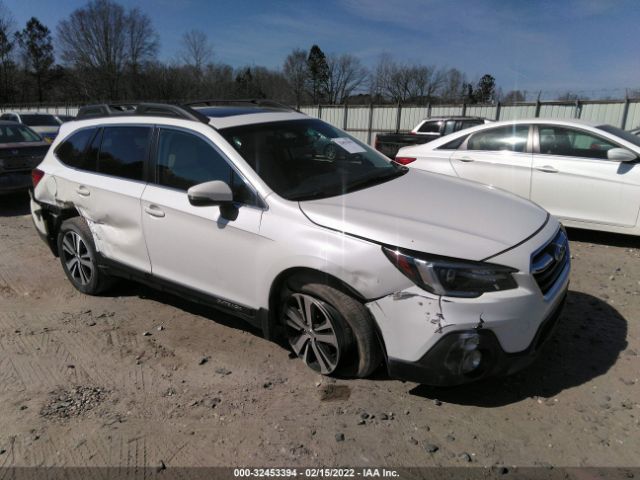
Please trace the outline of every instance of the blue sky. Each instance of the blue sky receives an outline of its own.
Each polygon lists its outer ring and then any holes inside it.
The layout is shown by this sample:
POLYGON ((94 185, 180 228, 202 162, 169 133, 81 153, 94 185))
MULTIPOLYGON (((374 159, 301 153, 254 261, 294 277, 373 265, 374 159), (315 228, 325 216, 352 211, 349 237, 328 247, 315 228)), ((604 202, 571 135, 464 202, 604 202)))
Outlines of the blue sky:
MULTIPOLYGON (((353 53, 369 66, 373 66, 381 53, 388 52, 399 60, 461 69, 472 79, 491 72, 505 92, 512 89, 555 91, 567 90, 592 92, 592 96, 623 96, 625 87, 640 88, 640 55, 638 51, 638 27, 640 23, 640 0, 327 0, 323 1, 197 0, 131 0, 119 2, 126 6, 138 7, 149 15, 160 36, 162 59, 172 59, 180 49, 180 37, 184 31, 194 28, 206 31, 214 47, 215 59, 235 66, 250 65, 281 66, 286 55, 295 47, 308 49, 315 42, 327 53, 353 53)), ((56 23, 87 2, 83 0, 4 0, 5 6, 11 11, 18 26, 23 26, 28 18, 35 15, 55 32, 56 23)))

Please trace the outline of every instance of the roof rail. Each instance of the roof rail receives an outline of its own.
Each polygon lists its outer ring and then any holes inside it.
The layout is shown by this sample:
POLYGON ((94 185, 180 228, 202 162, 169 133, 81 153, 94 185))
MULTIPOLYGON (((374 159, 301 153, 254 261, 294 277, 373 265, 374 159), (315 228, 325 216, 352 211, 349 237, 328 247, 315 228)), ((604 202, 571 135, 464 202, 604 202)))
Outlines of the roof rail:
POLYGON ((186 103, 182 105, 189 107, 196 106, 220 106, 227 105, 231 106, 252 105, 258 107, 276 108, 299 112, 297 109, 283 103, 272 100, 264 99, 206 99, 186 103))
POLYGON ((187 106, 182 106, 169 104, 153 103, 141 103, 137 104, 125 103, 120 104, 106 104, 90 105, 81 107, 76 117, 77 120, 91 118, 122 116, 138 115, 145 116, 155 116, 179 118, 196 121, 208 124, 209 118, 187 106))

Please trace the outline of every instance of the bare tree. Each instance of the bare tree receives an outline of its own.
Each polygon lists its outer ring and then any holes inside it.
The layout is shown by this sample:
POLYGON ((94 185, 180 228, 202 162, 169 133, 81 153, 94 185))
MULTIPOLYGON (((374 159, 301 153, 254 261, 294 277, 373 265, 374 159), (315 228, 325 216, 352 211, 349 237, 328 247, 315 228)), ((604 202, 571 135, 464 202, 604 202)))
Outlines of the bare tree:
POLYGON ((450 68, 444 75, 443 83, 440 97, 443 102, 448 102, 452 103, 461 101, 465 94, 464 86, 467 82, 466 75, 460 71, 454 68, 450 68))
POLYGON ((207 36, 207 34, 202 31, 193 29, 183 34, 182 39, 182 49, 181 56, 184 63, 193 67, 199 72, 202 72, 204 66, 210 63, 213 58, 213 48, 207 36))
POLYGON ((357 89, 366 83, 368 76, 368 70, 363 66, 358 58, 349 54, 343 54, 341 55, 329 55, 328 62, 329 72, 326 89, 329 102, 335 104, 342 103, 357 89))
POLYGON ((377 64, 371 79, 372 87, 372 94, 385 97, 394 102, 405 102, 409 101, 428 102, 433 101, 442 87, 446 77, 446 73, 434 66, 399 64, 388 54, 383 54, 377 64))
POLYGON ((585 95, 578 92, 567 91, 557 96, 557 100, 560 101, 565 101, 567 102, 572 101, 585 100, 589 100, 589 97, 585 95))
POLYGON ((519 90, 511 90, 501 97, 501 102, 508 103, 513 103, 524 102, 526 99, 526 93, 519 90))
POLYGON ((154 29, 148 16, 141 12, 137 7, 129 11, 128 18, 126 36, 126 46, 128 57, 127 64, 129 68, 131 93, 134 98, 140 97, 141 92, 139 79, 141 69, 145 63, 152 61, 156 58, 159 46, 158 36, 154 29))
POLYGON ((0 100, 4 101, 8 101, 11 96, 12 77, 14 72, 15 64, 13 58, 14 43, 11 39, 13 35, 14 21, 10 11, 6 7, 4 3, 0 2, 0 91, 0 100))
POLYGON ((79 77, 80 84, 86 96, 118 99, 121 93, 121 82, 126 66, 131 64, 133 54, 136 62, 151 55, 157 48, 157 39, 147 16, 135 9, 128 12, 119 4, 111 0, 92 0, 87 5, 72 12, 69 18, 61 21, 57 27, 58 41, 62 52, 61 57, 64 62, 75 69, 79 77))
POLYGON ((305 50, 299 49, 294 49, 286 58, 283 67, 283 73, 293 93, 296 105, 300 105, 305 95, 305 89, 308 79, 309 71, 308 73, 307 58, 308 54, 305 50))

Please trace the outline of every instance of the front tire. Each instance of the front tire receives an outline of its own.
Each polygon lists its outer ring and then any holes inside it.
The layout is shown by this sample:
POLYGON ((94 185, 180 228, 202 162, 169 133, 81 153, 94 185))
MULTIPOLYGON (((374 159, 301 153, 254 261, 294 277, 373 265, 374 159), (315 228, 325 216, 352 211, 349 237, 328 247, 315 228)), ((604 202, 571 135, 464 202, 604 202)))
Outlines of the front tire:
POLYGON ((313 370, 324 375, 337 375, 362 378, 370 375, 381 363, 382 355, 369 312, 362 303, 341 291, 327 285, 319 284, 305 284, 299 287, 291 286, 286 293, 282 310, 282 321, 287 339, 295 354, 300 358, 313 370))
POLYGON ((77 290, 83 293, 91 295, 97 295, 103 292, 112 285, 112 279, 98 268, 96 249, 91 232, 85 220, 79 217, 74 217, 63 222, 58 233, 57 246, 62 267, 68 279, 77 290))

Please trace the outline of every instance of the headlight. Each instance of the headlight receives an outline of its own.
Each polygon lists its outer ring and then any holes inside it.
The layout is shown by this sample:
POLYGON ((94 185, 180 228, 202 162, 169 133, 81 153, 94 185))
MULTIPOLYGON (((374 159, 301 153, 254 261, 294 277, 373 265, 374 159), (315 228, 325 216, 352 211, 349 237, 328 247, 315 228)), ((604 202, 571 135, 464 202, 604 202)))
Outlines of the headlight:
POLYGON ((488 263, 461 260, 445 257, 441 257, 398 249, 383 247, 384 253, 398 269, 418 286, 429 292, 439 295, 458 297, 478 297, 484 293, 517 288, 517 284, 512 275, 517 270, 512 268, 488 263))

